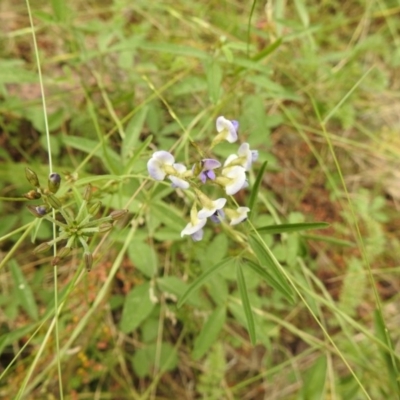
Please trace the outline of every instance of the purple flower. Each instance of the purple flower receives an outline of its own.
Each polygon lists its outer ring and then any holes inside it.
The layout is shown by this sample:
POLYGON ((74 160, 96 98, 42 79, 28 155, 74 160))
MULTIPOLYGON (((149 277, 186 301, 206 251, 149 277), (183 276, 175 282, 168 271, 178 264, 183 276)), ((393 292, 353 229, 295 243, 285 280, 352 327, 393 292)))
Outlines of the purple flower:
POLYGON ((198 175, 202 183, 206 183, 207 178, 208 179, 215 180, 216 176, 214 171, 213 170, 220 167, 221 163, 218 161, 214 159, 204 159, 201 161, 201 165, 202 169, 199 175, 198 175))
POLYGON ((210 218, 213 222, 218 224, 219 223, 225 218, 225 214, 223 210, 224 209, 218 209, 220 210, 216 210, 214 214, 210 216, 210 218))

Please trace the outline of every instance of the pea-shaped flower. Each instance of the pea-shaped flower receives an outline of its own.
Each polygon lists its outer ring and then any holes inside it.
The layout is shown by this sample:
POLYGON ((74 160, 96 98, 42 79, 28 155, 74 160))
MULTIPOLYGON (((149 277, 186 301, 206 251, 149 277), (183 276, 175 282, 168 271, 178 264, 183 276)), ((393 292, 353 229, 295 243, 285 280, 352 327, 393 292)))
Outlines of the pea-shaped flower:
POLYGON ((250 208, 246 207, 239 207, 235 210, 231 209, 226 209, 225 212, 228 217, 230 220, 230 225, 236 225, 247 219, 247 215, 250 210, 250 208))
POLYGON ((245 169, 241 166, 236 165, 234 166, 230 166, 223 169, 221 176, 216 178, 216 182, 223 186, 227 195, 233 195, 235 194, 246 185, 246 176, 245 169))
POLYGON ((203 234, 203 230, 202 229, 208 220, 205 218, 199 218, 196 206, 194 204, 191 210, 190 217, 190 221, 182 231, 181 233, 181 237, 185 236, 186 235, 190 235, 194 241, 198 241, 202 239, 203 234))
POLYGON ((147 168, 150 176, 154 179, 160 181, 164 180, 165 176, 175 172, 173 165, 175 160, 173 155, 166 151, 158 151, 153 154, 151 158, 147 164, 147 168))
POLYGON ((239 147, 237 155, 233 154, 228 157, 224 164, 224 167, 238 165, 243 167, 247 171, 249 171, 252 165, 252 163, 258 159, 258 151, 250 149, 249 143, 241 143, 243 144, 239 147))
POLYGON ((205 182, 206 184, 207 179, 214 180, 215 180, 216 176, 214 171, 213 170, 218 168, 222 165, 221 164, 220 162, 214 159, 203 159, 200 163, 201 171, 198 176, 204 185, 205 182))
POLYGON ((211 146, 212 147, 220 142, 224 140, 228 141, 230 143, 234 143, 237 139, 237 132, 239 125, 238 121, 234 120, 229 120, 222 116, 219 116, 216 121, 216 127, 218 134, 214 139, 211 146))

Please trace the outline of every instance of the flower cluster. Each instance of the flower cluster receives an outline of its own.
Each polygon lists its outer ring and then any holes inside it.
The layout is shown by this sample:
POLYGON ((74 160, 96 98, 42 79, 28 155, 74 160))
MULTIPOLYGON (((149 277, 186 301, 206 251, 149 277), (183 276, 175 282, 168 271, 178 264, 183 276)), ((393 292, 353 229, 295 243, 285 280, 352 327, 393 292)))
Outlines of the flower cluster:
MULTIPOLYGON (((258 159, 258 152, 250 149, 249 143, 242 143, 239 147, 236 154, 231 154, 222 165, 218 160, 211 158, 205 158, 196 163, 189 169, 181 163, 176 163, 173 154, 163 150, 154 152, 147 164, 149 175, 157 181, 162 181, 166 178, 170 180, 172 187, 185 190, 190 189, 194 193, 196 200, 193 205, 190 214, 190 221, 182 231, 180 236, 190 235, 195 242, 203 238, 203 230, 208 218, 217 224, 227 217, 230 221, 230 225, 235 225, 245 220, 250 209, 246 207, 238 207, 234 209, 225 207, 228 199, 222 197, 212 201, 201 189, 202 185, 213 184, 222 188, 229 197, 248 186, 246 171, 250 170, 252 163, 258 159), (199 204, 201 209, 196 208, 199 204)), ((216 119, 217 136, 212 141, 211 148, 225 140, 231 143, 237 142, 239 123, 234 120, 229 120, 221 116, 216 119)))
POLYGON ((114 222, 124 217, 128 211, 126 210, 114 210, 108 216, 97 218, 97 215, 101 207, 101 201, 91 203, 92 191, 92 187, 90 184, 86 186, 82 196, 74 187, 72 191, 79 205, 77 214, 69 207, 65 206, 66 198, 56 196, 61 184, 61 176, 57 173, 51 173, 48 178, 47 187, 41 187, 37 174, 31 168, 25 168, 26 177, 30 184, 36 188, 22 195, 29 200, 36 200, 40 199, 44 204, 36 205, 28 205, 27 208, 36 218, 48 220, 59 228, 57 237, 52 240, 42 243, 35 248, 33 252, 36 254, 46 251, 53 247, 57 243, 65 243, 64 247, 61 248, 53 259, 52 264, 56 265, 71 253, 72 249, 80 246, 84 249, 84 253, 83 257, 87 270, 90 271, 93 261, 93 256, 90 250, 88 242, 90 238, 97 233, 104 233, 109 231, 114 227, 114 222))

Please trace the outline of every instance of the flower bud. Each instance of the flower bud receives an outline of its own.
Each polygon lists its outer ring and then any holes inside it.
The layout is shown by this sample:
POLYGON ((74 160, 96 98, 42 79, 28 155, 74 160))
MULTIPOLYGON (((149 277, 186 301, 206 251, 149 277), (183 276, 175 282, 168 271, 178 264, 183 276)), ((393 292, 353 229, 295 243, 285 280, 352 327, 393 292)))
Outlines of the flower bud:
POLYGON ((102 204, 100 201, 97 202, 91 205, 88 209, 88 213, 93 216, 95 216, 98 212, 99 211, 102 204))
POLYGON ((105 233, 112 230, 113 226, 111 223, 109 223, 105 222, 107 223, 102 223, 99 227, 99 233, 105 233))
POLYGON ((50 249, 51 247, 51 245, 47 242, 45 242, 39 245, 33 250, 33 254, 36 254, 44 252, 50 249))
POLYGON ((57 266, 60 262, 61 260, 59 256, 54 256, 56 257, 53 257, 51 264, 53 267, 57 266))
POLYGON ((25 169, 25 173, 26 177, 30 184, 31 184, 37 188, 41 187, 40 186, 39 180, 36 173, 32 170, 30 168, 26 167, 25 169))
POLYGON ((42 218, 47 212, 47 210, 45 206, 36 206, 28 205, 27 207, 30 212, 36 217, 38 218, 42 218))
POLYGON ((58 257, 61 259, 65 258, 66 257, 71 253, 71 247, 63 247, 58 253, 58 257))
POLYGON ((93 261, 93 257, 91 253, 84 252, 84 262, 87 270, 89 273, 92 267, 93 261))
POLYGON ((83 195, 83 199, 87 201, 88 202, 90 201, 92 193, 92 186, 93 185, 89 184, 85 187, 83 195))
POLYGON ((46 197, 47 201, 52 208, 56 209, 60 209, 62 206, 62 205, 59 199, 55 196, 51 194, 48 194, 46 197))
POLYGON ((35 190, 31 190, 22 196, 30 200, 35 200, 41 198, 41 194, 37 191, 35 190))
POLYGON ((113 220, 118 220, 122 218, 127 214, 128 210, 124 209, 120 210, 116 210, 112 211, 109 215, 113 220))
POLYGON ((48 182, 48 188, 51 193, 56 193, 58 190, 60 186, 61 180, 61 176, 57 173, 52 173, 49 175, 48 182))

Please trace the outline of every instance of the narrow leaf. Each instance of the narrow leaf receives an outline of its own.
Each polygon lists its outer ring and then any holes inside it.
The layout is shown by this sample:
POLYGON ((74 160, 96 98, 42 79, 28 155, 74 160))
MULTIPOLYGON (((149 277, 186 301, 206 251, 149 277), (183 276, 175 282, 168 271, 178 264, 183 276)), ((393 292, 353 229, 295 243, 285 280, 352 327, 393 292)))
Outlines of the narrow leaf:
POLYGON ((247 325, 248 330, 251 342, 254 346, 256 343, 256 335, 254 319, 248 294, 245 280, 242 269, 242 266, 240 262, 237 262, 236 269, 238 286, 242 302, 243 309, 246 317, 247 325))
POLYGON ((382 315, 380 311, 376 310, 374 314, 374 319, 376 334, 379 339, 386 344, 389 349, 391 349, 391 352, 380 348, 381 354, 385 362, 390 382, 391 382, 392 390, 395 392, 400 393, 400 383, 397 377, 399 376, 399 367, 396 358, 395 360, 393 343, 390 337, 382 315))
POLYGON ((226 315, 226 311, 225 306, 217 307, 207 320, 196 339, 195 340, 193 352, 193 358, 196 360, 200 359, 209 349, 216 341, 220 332, 225 324, 226 315))
POLYGON ((132 117, 127 126, 125 130, 125 137, 123 141, 122 152, 122 158, 125 160, 132 153, 132 149, 136 146, 141 132, 143 128, 144 122, 148 111, 148 107, 143 107, 132 117))
POLYGON ((317 229, 322 229, 329 228, 330 224, 323 222, 316 222, 314 223, 301 223, 285 224, 273 225, 256 228, 259 233, 276 234, 280 233, 297 232, 306 230, 317 229))
POLYGON ((15 260, 10 260, 10 270, 14 280, 16 291, 16 295, 19 302, 22 307, 28 314, 33 320, 38 320, 38 310, 37 306, 32 290, 29 285, 24 275, 15 260))
POLYGON ((291 302, 294 295, 291 287, 287 282, 286 278, 281 271, 283 268, 276 259, 271 250, 264 245, 255 237, 252 234, 249 238, 249 243, 252 249, 259 261, 261 265, 266 267, 273 278, 283 287, 286 292, 291 294, 290 300, 291 302))
POLYGON ((326 381, 327 363, 326 356, 320 356, 314 363, 311 367, 307 370, 303 379, 304 384, 302 390, 303 394, 303 398, 309 400, 319 400, 325 398, 325 387, 326 381))
POLYGON ((262 165, 258 173, 255 181, 253 185, 249 201, 249 207, 251 211, 251 215, 250 213, 251 218, 253 218, 255 214, 253 210, 257 197, 257 196, 265 170, 267 165, 267 161, 265 161, 262 165))
POLYGON ((151 142, 153 137, 151 134, 150 136, 146 138, 146 140, 134 151, 133 155, 129 160, 125 167, 125 172, 126 174, 130 173, 131 170, 134 164, 143 151, 146 149, 151 142))
POLYGON ((221 269, 229 265, 232 265, 235 259, 233 258, 227 258, 214 265, 207 270, 199 277, 192 283, 183 295, 178 303, 178 308, 182 306, 186 301, 193 291, 197 290, 199 288, 209 279, 216 273, 221 269))
POLYGON ((273 288, 278 291, 289 301, 293 304, 294 304, 295 300, 293 296, 292 292, 286 290, 286 287, 281 285, 279 281, 274 278, 268 271, 259 265, 250 260, 246 259, 245 261, 247 266, 263 279, 273 288))

